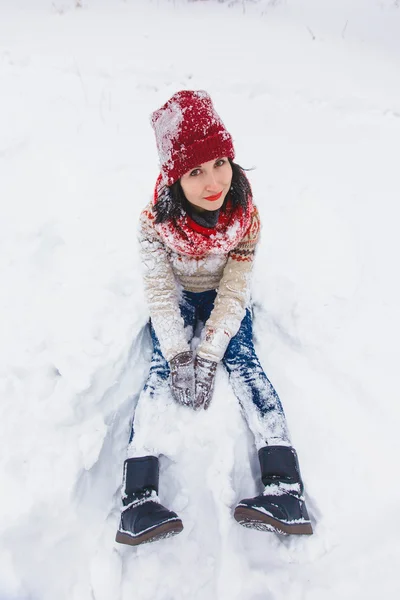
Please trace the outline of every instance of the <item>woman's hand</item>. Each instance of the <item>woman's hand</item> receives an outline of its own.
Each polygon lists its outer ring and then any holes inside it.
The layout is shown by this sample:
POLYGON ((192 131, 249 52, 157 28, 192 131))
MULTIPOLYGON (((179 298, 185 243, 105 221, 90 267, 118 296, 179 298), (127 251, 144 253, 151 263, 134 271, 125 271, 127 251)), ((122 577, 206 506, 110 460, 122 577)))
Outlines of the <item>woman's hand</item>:
POLYGON ((195 402, 195 374, 193 360, 193 354, 190 350, 176 355, 170 362, 171 379, 170 388, 175 401, 180 404, 193 407, 195 402))
POLYGON ((206 411, 211 401, 213 394, 217 364, 219 363, 197 356, 195 362, 195 397, 194 408, 196 409, 203 406, 206 411))

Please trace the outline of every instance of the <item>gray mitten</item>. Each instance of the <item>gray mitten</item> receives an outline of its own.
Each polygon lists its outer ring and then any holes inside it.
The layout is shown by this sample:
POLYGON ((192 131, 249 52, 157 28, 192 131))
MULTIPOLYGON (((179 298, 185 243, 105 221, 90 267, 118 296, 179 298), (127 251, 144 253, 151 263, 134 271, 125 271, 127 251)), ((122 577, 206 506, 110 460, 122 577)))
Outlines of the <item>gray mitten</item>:
POLYGON ((195 401, 194 405, 196 409, 203 406, 206 411, 211 401, 213 394, 217 364, 219 363, 197 356, 195 362, 195 401))
POLYGON ((193 359, 193 353, 190 351, 186 351, 175 356, 170 362, 171 379, 170 386, 172 394, 176 402, 180 404, 193 407, 195 396, 195 379, 193 359))

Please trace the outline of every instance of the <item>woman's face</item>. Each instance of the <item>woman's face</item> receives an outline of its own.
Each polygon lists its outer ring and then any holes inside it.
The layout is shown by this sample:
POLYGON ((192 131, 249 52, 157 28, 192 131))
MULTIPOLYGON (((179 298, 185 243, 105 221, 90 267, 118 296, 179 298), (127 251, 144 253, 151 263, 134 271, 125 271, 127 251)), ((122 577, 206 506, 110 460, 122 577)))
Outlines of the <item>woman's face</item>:
POLYGON ((181 185, 186 198, 189 202, 201 212, 205 210, 212 211, 220 209, 230 188, 232 179, 232 169, 227 157, 212 160, 204 163, 192 169, 183 175, 180 180, 181 185))

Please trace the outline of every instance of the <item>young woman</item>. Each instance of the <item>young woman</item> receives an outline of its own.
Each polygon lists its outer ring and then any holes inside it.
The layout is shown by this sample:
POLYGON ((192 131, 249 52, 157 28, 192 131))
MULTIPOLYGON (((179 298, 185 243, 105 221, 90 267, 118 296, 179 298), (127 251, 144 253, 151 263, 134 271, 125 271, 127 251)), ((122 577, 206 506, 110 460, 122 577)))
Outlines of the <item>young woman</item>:
POLYGON ((158 498, 159 454, 168 454, 168 448, 159 446, 167 439, 169 426, 162 418, 162 402, 171 395, 177 405, 173 419, 179 420, 179 411, 191 409, 207 409, 213 397, 214 381, 219 362, 226 368, 232 386, 255 438, 265 490, 259 496, 239 502, 233 516, 243 526, 286 534, 311 534, 312 530, 303 495, 303 487, 296 453, 291 444, 284 414, 278 395, 262 369, 253 345, 252 317, 249 305, 249 279, 260 229, 259 214, 253 202, 250 185, 242 169, 235 163, 232 138, 215 110, 208 94, 203 91, 180 91, 152 115, 161 169, 152 202, 144 209, 140 221, 140 239, 145 288, 150 313, 153 354, 148 378, 137 405, 124 473, 122 498, 123 506, 116 542, 135 545, 179 533, 184 528, 180 518, 161 504, 158 498), (196 351, 190 341, 199 329, 203 325, 196 351), (156 430, 161 420, 162 429, 156 430))

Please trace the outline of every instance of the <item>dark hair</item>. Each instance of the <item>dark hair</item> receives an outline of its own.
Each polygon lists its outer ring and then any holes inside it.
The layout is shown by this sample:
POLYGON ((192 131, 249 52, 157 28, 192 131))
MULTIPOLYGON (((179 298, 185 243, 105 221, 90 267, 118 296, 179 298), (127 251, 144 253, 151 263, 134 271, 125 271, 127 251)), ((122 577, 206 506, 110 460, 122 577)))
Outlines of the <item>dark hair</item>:
MULTIPOLYGON (((165 186, 159 191, 159 195, 156 203, 154 207, 154 211, 156 216, 155 223, 163 223, 169 220, 175 221, 186 212, 186 208, 188 201, 185 196, 180 181, 180 179, 170 186, 165 186)), ((224 201, 224 207, 229 200, 233 209, 241 206, 246 212, 248 207, 248 199, 251 194, 251 187, 242 167, 229 158, 229 162, 232 168, 232 178, 231 187, 224 201)))

